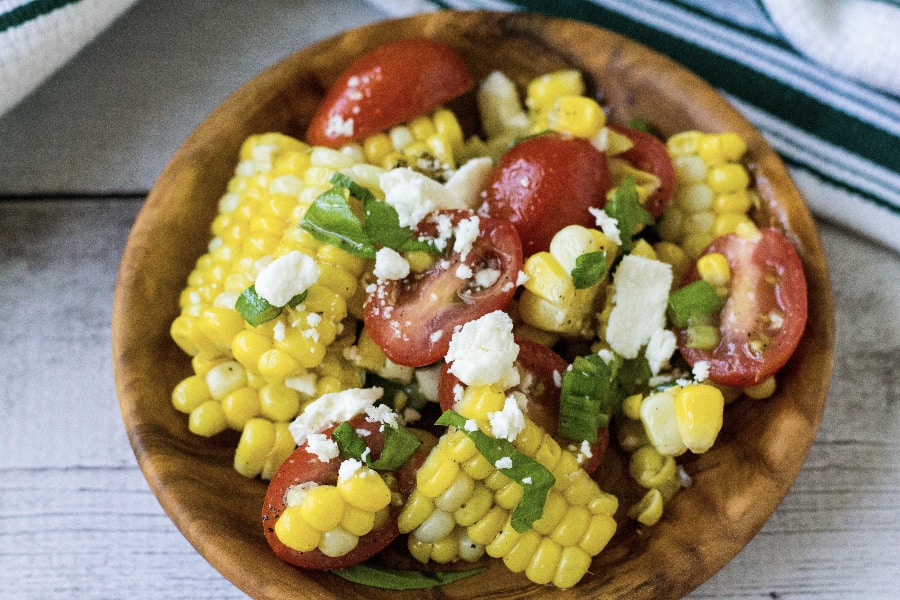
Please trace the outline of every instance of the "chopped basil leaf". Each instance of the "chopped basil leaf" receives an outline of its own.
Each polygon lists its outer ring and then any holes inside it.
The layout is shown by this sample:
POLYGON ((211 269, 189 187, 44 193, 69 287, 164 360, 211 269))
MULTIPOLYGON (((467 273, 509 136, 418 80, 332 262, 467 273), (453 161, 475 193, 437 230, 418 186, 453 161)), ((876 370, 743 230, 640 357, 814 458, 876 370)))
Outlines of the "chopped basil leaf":
POLYGON ((339 172, 333 174, 329 181, 335 186, 345 188, 351 196, 365 202, 372 200, 378 201, 373 194, 366 188, 358 184, 348 176, 339 172))
POLYGON ((363 563, 362 563, 331 571, 337 575, 351 582, 385 589, 400 590, 426 589, 451 583, 484 572, 486 568, 479 568, 457 572, 431 572, 399 570, 363 563))
POLYGON ((628 121, 627 126, 633 129, 647 133, 652 135, 656 135, 653 127, 647 120, 640 118, 633 118, 628 121))
POLYGON ((377 470, 387 470, 392 471, 400 468, 414 454, 421 444, 421 440, 411 433, 403 426, 395 427, 385 424, 384 429, 384 443, 382 452, 378 459, 372 462, 369 466, 377 470))
POLYGON ((336 427, 332 432, 331 436, 332 440, 336 442, 338 446, 340 457, 345 460, 351 458, 359 460, 363 462, 368 462, 363 457, 368 447, 364 440, 356 431, 350 423, 345 421, 336 427))
POLYGON ((444 412, 435 423, 439 425, 454 426, 471 438, 479 452, 493 465, 502 459, 509 458, 513 466, 500 469, 505 475, 522 486, 524 494, 510 516, 511 524, 515 531, 521 533, 529 529, 533 523, 542 516, 548 492, 555 482, 555 478, 550 471, 538 462, 515 449, 511 443, 504 439, 495 439, 479 430, 469 431, 464 428, 466 419, 451 409, 444 412))
POLYGON ((597 432, 599 428, 607 427, 611 417, 621 402, 622 396, 621 386, 617 376, 619 369, 619 360, 614 360, 607 363, 597 353, 592 355, 576 357, 571 368, 564 373, 560 397, 559 426, 558 432, 560 436, 576 440, 586 440, 592 443, 597 441, 597 432))
POLYGON ((640 203, 634 178, 632 175, 628 175, 616 189, 612 196, 607 202, 604 208, 607 215, 617 220, 623 249, 627 252, 631 250, 634 245, 633 237, 640 225, 649 225, 654 223, 652 216, 640 203))
POLYGON ((571 272, 571 276, 576 289, 584 289, 592 286, 602 280, 606 276, 607 270, 606 251, 597 251, 583 254, 577 257, 575 266, 571 272))
POLYGON ((321 242, 336 246, 351 254, 371 259, 375 259, 375 249, 361 222, 352 209, 345 195, 346 187, 335 185, 317 197, 307 210, 299 226, 321 242))
POLYGON ((668 314, 671 321, 676 327, 682 328, 687 327, 697 320, 719 312, 724 305, 724 300, 718 294, 713 286, 705 280, 700 279, 676 290, 670 294, 668 302, 668 314))
MULTIPOLYGON (((276 318, 281 314, 283 307, 274 306, 256 292, 255 285, 252 285, 243 291, 236 301, 235 308, 239 314, 243 317, 246 322, 255 327, 272 320, 276 318)), ((307 292, 306 291, 296 295, 285 305, 293 307, 305 300, 307 292)))

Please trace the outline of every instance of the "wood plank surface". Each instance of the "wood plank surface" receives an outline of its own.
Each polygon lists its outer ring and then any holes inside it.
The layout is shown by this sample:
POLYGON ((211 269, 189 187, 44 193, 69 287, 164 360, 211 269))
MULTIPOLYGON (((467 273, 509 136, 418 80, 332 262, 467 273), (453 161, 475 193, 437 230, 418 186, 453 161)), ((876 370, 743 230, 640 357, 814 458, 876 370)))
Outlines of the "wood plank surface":
MULTIPOLYGON (((235 85, 291 47, 379 16, 363 2, 226 2, 214 14, 205 3, 144 0, 35 95, 0 120, 0 250, 0 304, 5 318, 0 348, 0 599, 227 599, 247 597, 209 566, 176 530, 148 488, 136 464, 121 423, 112 379, 110 337, 111 298, 119 257, 146 190, 182 137, 235 85), (141 53, 166 32, 175 48, 157 43, 159 58, 172 66, 165 82, 147 82, 157 64, 141 53), (273 32, 265 42, 248 16, 255 5, 264 16, 255 17, 273 32), (157 89, 156 100, 132 104, 157 89), (292 27, 278 21, 280 16, 295 18, 292 27), (136 89, 122 90, 118 76, 136 89), (298 13, 315 20, 300 24, 298 13)), ((779 509, 739 556, 689 597, 693 598, 893 598, 900 587, 900 382, 900 256, 828 224, 819 223, 832 274, 837 315, 837 353, 829 403, 804 469, 779 509)))

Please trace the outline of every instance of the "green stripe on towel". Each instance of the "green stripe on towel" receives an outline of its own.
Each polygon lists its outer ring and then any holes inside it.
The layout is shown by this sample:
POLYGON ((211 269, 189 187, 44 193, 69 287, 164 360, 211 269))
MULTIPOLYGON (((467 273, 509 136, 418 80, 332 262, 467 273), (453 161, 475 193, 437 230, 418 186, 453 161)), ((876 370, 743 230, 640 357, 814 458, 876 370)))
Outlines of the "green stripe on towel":
POLYGON ((82 0, 33 0, 16 7, 6 12, 0 13, 0 32, 8 30, 47 14, 55 10, 70 4, 76 4, 82 0))

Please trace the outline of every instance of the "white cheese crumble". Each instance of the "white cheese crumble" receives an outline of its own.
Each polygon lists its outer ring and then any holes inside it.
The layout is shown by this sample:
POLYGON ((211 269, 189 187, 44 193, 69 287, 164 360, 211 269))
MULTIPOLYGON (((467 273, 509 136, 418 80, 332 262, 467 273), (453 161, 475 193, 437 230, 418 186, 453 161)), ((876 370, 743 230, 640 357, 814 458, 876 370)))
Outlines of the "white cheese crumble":
POLYGON ((592 207, 587 210, 595 217, 595 223, 610 241, 618 245, 622 244, 620 231, 618 227, 618 220, 610 216, 602 209, 592 207))
POLYGON ((502 410, 488 413, 488 418, 494 438, 505 439, 510 442, 514 441, 519 433, 525 428, 525 417, 519 405, 514 396, 510 395, 504 400, 504 406, 502 410))
POLYGON ((322 433, 310 433, 307 437, 307 451, 317 457, 320 462, 327 462, 339 455, 339 449, 336 442, 322 433))
POLYGON ((463 427, 464 431, 471 432, 477 431, 479 429, 477 423, 474 419, 469 419, 465 421, 465 422, 463 427))
POLYGON ((487 289, 493 286, 499 279, 501 275, 501 270, 490 268, 484 268, 475 273, 474 280, 476 285, 484 289, 487 289))
POLYGON ((456 252, 460 254, 460 259, 464 260, 472 249, 474 242, 479 238, 480 219, 476 216, 459 221, 456 227, 456 232, 453 249, 456 252))
POLYGON ((327 121, 325 133, 327 137, 352 137, 354 132, 354 118, 343 119, 340 115, 332 115, 327 121))
POLYGON ((305 291, 316 282, 319 276, 319 270, 314 258, 296 250, 274 260, 261 270, 255 281, 255 288, 258 295, 274 306, 283 307, 295 296, 305 291))
POLYGON ((626 255, 622 260, 614 275, 614 305, 609 317, 606 333, 607 342, 614 351, 625 358, 636 358, 642 346, 646 345, 656 331, 663 328, 665 323, 665 313, 669 292, 673 279, 671 266, 663 262, 635 255, 626 255))
POLYGON ((656 330, 651 336, 645 349, 645 357, 648 362, 652 375, 658 375, 662 369, 668 365, 669 361, 677 346, 677 340, 675 335, 672 331, 660 328, 656 330))
POLYGON ((305 373, 303 374, 297 375, 285 378, 284 382, 285 386, 308 396, 314 396, 316 392, 317 373, 305 373))
POLYGON ((338 473, 338 482, 342 483, 353 477, 364 465, 358 460, 354 458, 350 458, 341 462, 338 473))
POLYGON ((398 420, 398 415, 389 406, 382 404, 365 407, 366 421, 372 423, 382 423, 381 431, 385 424, 395 428, 399 427, 398 420))
POLYGON ((450 177, 443 186, 450 192, 463 204, 469 208, 473 209, 477 208, 481 201, 481 191, 486 188, 493 168, 493 160, 489 157, 479 157, 470 160, 461 165, 450 177))
POLYGON ((487 314, 476 320, 468 322, 452 336, 446 356, 446 361, 450 364, 449 371, 467 385, 487 385, 497 383, 505 389, 516 385, 519 381, 519 373, 514 364, 518 354, 519 346, 515 343, 513 335, 513 322, 507 313, 498 310, 487 314))
POLYGON ((692 372, 695 381, 699 383, 704 381, 708 379, 710 366, 707 361, 698 361, 693 365, 692 372))
POLYGON ((364 411, 382 397, 383 389, 377 388, 358 388, 325 394, 309 404, 299 416, 290 424, 289 429, 297 445, 302 445, 311 433, 319 433, 334 425, 348 420, 364 411))
POLYGON ((387 247, 383 247, 376 252, 376 256, 374 268, 374 276, 381 280, 396 280, 403 279, 409 275, 410 271, 410 264, 399 252, 387 247))
POLYGON ((498 469, 508 469, 512 468, 513 464, 511 458, 507 456, 508 457, 503 457, 494 462, 494 467, 498 469))
POLYGON ((440 209, 467 208, 454 194, 437 181, 406 167, 401 167, 385 172, 379 176, 379 184, 385 194, 385 202, 395 208, 398 213, 400 225, 413 228, 430 213, 440 209))

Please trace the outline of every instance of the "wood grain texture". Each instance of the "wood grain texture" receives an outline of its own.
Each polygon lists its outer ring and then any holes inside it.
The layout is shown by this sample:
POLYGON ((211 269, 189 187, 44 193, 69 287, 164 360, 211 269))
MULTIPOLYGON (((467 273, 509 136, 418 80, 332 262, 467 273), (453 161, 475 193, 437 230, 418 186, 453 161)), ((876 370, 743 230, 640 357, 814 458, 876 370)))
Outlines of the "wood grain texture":
MULTIPOLYGON (((609 104, 613 122, 640 115, 668 134, 691 128, 738 131, 748 140, 750 168, 765 202, 757 220, 785 228, 799 249, 810 284, 810 325, 797 353, 781 376, 778 396, 764 403, 742 403, 729 409, 719 445, 687 465, 695 483, 668 504, 666 517, 649 532, 624 522, 612 545, 595 560, 593 574, 571 591, 545 590, 491 562, 488 577, 466 580, 416 597, 455 598, 514 596, 673 598, 682 596, 717 572, 757 533, 781 501, 800 470, 822 416, 833 359, 834 337, 833 307, 827 266, 814 223, 781 163, 758 133, 711 88, 667 59, 611 33, 584 24, 519 14, 437 13, 395 22, 382 22, 327 40, 287 57, 232 95, 190 136, 156 183, 135 223, 123 257, 113 308, 113 357, 121 409, 131 443, 148 483, 177 527, 209 562, 253 598, 398 598, 406 595, 348 584, 330 573, 310 575, 280 562, 269 551, 262 536, 258 515, 265 484, 240 477, 230 467, 235 438, 204 440, 189 434, 184 417, 169 406, 170 389, 189 372, 189 362, 168 338, 168 327, 177 312, 177 296, 194 261, 203 251, 215 206, 232 170, 239 144, 249 133, 277 130, 299 135, 311 111, 336 73, 360 52, 393 38, 422 34, 449 42, 463 54, 477 79, 500 67, 519 83, 554 68, 573 67, 584 71, 609 104)), ((616 477, 623 467, 611 453, 602 483, 621 493, 626 507, 637 493, 616 477)), ((465 112, 465 99, 453 107, 465 112)))

